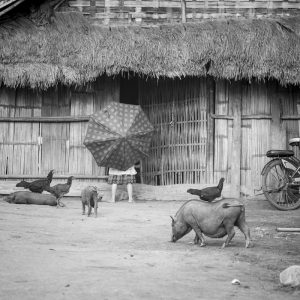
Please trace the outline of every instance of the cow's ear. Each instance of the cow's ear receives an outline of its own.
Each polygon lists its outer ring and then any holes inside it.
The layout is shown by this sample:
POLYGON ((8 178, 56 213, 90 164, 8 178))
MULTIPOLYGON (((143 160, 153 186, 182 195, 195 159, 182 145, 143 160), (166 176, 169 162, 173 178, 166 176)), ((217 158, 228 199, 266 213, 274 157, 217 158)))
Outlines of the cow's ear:
POLYGON ((170 217, 172 220, 172 226, 173 226, 175 222, 173 217, 171 215, 170 217))

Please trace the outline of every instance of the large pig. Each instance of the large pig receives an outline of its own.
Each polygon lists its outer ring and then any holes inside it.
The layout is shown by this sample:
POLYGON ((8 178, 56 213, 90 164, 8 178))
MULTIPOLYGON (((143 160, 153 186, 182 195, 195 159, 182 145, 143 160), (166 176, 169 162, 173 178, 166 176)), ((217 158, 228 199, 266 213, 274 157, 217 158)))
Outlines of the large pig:
POLYGON ((90 216, 92 208, 93 206, 94 210, 94 214, 96 218, 97 216, 98 201, 101 201, 102 199, 102 195, 98 194, 98 191, 96 187, 92 186, 88 186, 84 188, 81 193, 82 207, 82 213, 84 216, 85 212, 85 207, 87 204, 88 208, 88 216, 90 216))
POLYGON ((200 239, 200 246, 205 246, 205 241, 203 235, 213 238, 221 238, 227 235, 227 238, 222 247, 223 248, 227 246, 235 235, 234 226, 237 226, 244 234, 246 241, 246 248, 248 248, 250 244, 250 231, 245 220, 245 207, 240 201, 233 199, 224 199, 222 200, 208 203, 203 201, 195 200, 190 200, 183 204, 177 212, 174 218, 172 216, 172 242, 175 242, 191 231, 193 229, 196 234, 194 242, 198 243, 200 239))
POLYGON ((28 204, 45 205, 56 206, 57 202, 55 197, 53 195, 36 193, 31 192, 27 191, 19 191, 17 192, 11 193, 10 195, 6 196, 1 200, 3 200, 9 203, 20 204, 28 204))

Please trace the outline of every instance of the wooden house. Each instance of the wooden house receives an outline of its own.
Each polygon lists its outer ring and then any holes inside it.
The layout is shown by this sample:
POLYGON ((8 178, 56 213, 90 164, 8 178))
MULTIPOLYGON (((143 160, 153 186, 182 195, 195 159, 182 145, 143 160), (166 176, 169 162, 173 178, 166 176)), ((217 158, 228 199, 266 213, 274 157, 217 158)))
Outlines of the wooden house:
MULTIPOLYGON (((220 177, 225 177, 226 196, 254 195, 254 190, 261 187, 260 171, 268 160, 264 154, 271 148, 286 149, 289 138, 299 136, 300 82, 300 2, 293 0, 277 1, 267 0, 172 0, 168 1, 154 0, 121 0, 11 1, 7 0, 0 2, 0 176, 2 192, 9 183, 20 179, 44 177, 49 170, 55 168, 57 180, 73 175, 83 183, 105 181, 107 169, 97 166, 83 142, 89 115, 112 101, 141 105, 156 128, 149 157, 141 162, 140 175, 142 183, 148 186, 149 194, 156 185, 162 190, 185 191, 187 186, 194 185, 201 186, 215 184, 220 177)), ((151 198, 159 199, 159 195, 151 198)))

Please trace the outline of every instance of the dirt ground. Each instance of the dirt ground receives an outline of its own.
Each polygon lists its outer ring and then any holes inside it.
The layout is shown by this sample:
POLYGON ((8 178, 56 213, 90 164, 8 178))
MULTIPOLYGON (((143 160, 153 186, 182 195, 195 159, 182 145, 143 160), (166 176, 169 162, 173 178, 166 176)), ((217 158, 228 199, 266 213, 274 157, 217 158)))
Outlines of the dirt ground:
POLYGON ((288 266, 300 263, 300 234, 276 232, 276 227, 300 227, 300 210, 284 212, 272 208, 267 201, 260 199, 243 200, 246 205, 246 219, 251 229, 253 248, 245 249, 244 237, 237 228, 231 247, 220 249, 224 239, 208 239, 208 245, 202 248, 192 243, 195 234, 191 233, 176 243, 170 243, 171 231, 171 222, 170 215, 174 215, 183 202, 179 201, 152 201, 129 203, 123 201, 115 203, 101 202, 99 209, 98 218, 82 216, 80 199, 67 197, 63 201, 67 206, 58 209, 54 207, 31 205, 16 205, 0 201, 0 299, 155 299, 300 299, 300 289, 281 287, 278 274, 288 266), (241 285, 232 285, 232 279, 239 279, 241 285))

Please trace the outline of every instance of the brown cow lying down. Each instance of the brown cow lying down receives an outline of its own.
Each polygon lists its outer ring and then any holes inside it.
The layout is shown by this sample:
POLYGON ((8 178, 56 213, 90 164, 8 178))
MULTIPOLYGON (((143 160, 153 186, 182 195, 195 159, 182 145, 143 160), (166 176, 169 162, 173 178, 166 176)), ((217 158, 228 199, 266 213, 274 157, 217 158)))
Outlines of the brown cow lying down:
POLYGON ((46 194, 35 193, 27 191, 20 191, 12 193, 9 195, 4 197, 3 200, 9 203, 20 204, 28 204, 45 205, 56 206, 57 204, 56 198, 52 195, 46 194))
POLYGON ((207 202, 196 200, 190 200, 183 204, 177 212, 174 218, 172 216, 172 242, 175 242, 187 234, 193 229, 195 231, 196 235, 194 242, 196 243, 201 242, 200 246, 205 246, 205 242, 203 234, 211 238, 221 238, 227 235, 227 238, 222 247, 223 248, 227 246, 235 235, 234 226, 236 226, 241 230, 245 237, 246 243, 246 249, 250 244, 250 231, 245 220, 245 208, 243 204, 237 200, 233 199, 224 199, 214 202, 207 202))

